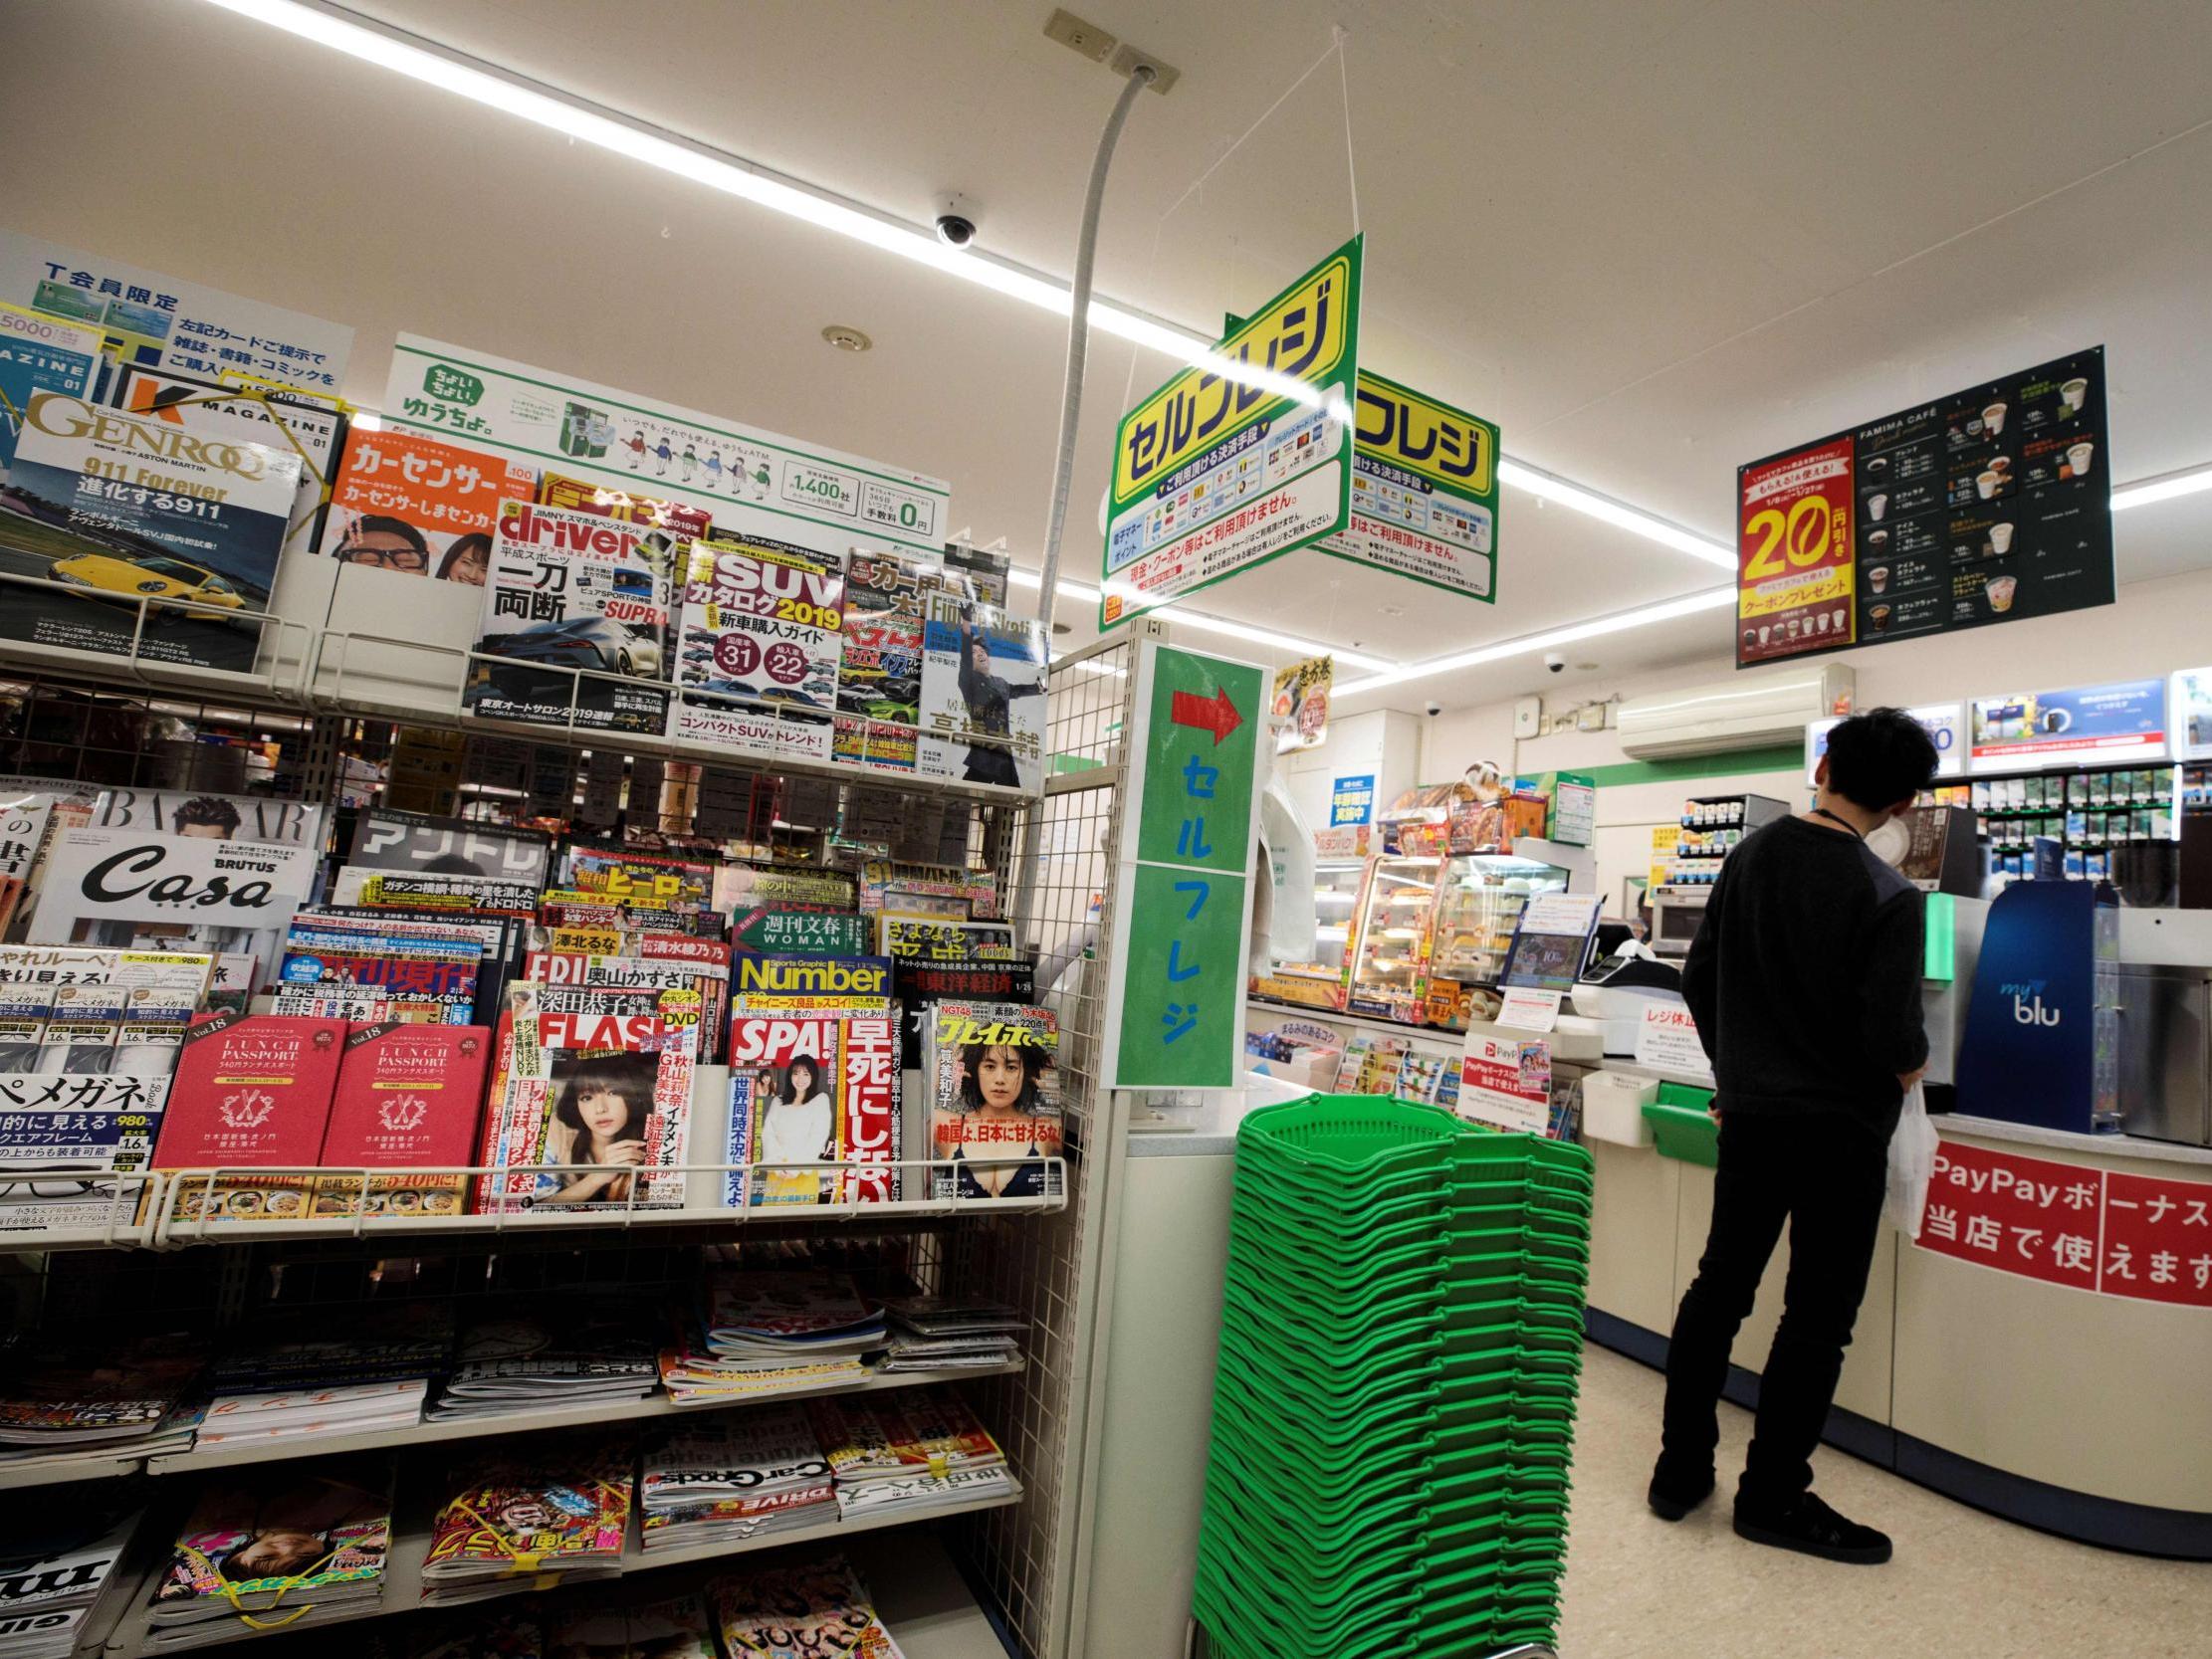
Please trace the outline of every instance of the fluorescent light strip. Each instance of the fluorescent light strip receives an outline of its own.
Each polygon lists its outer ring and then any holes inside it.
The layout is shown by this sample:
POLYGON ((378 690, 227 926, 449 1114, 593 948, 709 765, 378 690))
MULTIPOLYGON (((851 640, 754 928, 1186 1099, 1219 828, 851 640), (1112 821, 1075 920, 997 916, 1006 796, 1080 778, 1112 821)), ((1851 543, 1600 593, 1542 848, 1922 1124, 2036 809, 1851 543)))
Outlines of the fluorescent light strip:
POLYGON ((1737 590, 1731 585, 1702 590, 1676 599, 1505 641, 1466 652, 1385 672, 1336 686, 1335 695, 1344 696, 1403 684, 1416 680, 1551 649, 1561 645, 1627 631, 1734 605, 1737 590))
POLYGON ((1500 458, 1497 471, 1500 482, 1596 518, 1701 560, 1733 570, 1738 560, 1733 548, 1697 534, 1667 520, 1506 456, 1500 458))
MULTIPOLYGON (((1397 671, 1398 664, 1324 643, 1305 640, 1194 610, 1176 603, 1153 608, 1149 614, 1228 637, 1306 656, 1329 655, 1348 667, 1383 672, 1397 671)), ((1058 583, 1058 595, 1085 603, 1097 603, 1101 597, 1100 589, 1061 577, 1058 583)), ((1032 589, 1041 586, 1040 573, 1017 566, 1008 573, 1012 584, 1032 589)))
POLYGON ((2109 498, 2110 511, 2117 512, 2212 490, 2212 462, 2120 486, 2112 491, 2109 498))

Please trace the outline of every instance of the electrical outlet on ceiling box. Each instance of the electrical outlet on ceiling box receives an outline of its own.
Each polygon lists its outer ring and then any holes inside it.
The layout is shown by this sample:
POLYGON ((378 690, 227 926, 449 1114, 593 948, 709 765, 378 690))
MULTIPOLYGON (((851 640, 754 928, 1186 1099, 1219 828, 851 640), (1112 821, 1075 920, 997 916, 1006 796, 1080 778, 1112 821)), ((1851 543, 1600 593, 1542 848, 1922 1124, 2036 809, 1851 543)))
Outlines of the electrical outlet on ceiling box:
POLYGON ((1577 712, 1577 729, 1584 731, 1595 731, 1605 729, 1608 724, 1611 705, 1607 703, 1598 703, 1586 706, 1577 712))
POLYGON ((1118 38, 1104 29, 1078 17, 1063 9, 1055 9, 1043 27, 1046 37, 1070 48, 1093 62, 1105 63, 1119 43, 1118 38))

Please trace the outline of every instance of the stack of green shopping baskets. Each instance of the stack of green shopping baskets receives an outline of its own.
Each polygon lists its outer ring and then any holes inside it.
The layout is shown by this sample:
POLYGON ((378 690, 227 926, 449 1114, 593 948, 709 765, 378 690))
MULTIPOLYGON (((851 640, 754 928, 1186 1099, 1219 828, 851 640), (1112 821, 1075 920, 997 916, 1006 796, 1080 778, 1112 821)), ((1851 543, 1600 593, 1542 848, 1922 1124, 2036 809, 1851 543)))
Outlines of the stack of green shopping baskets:
POLYGON ((1195 1607, 1219 1659, 1459 1659, 1555 1639, 1587 1272, 1593 1166, 1584 1148, 1536 1137, 1489 1133, 1436 1108, 1374 1097, 1317 1097, 1250 1113, 1239 1131, 1227 1278, 1195 1607))

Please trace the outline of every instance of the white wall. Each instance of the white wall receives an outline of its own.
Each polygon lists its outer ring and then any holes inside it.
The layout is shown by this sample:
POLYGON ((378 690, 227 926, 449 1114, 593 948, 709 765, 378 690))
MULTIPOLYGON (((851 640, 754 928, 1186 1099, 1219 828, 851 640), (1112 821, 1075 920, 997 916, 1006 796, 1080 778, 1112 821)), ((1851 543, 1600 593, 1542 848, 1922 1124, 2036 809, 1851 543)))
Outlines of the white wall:
POLYGON ((1378 710, 1330 721, 1326 739, 1320 746, 1278 757, 1276 764, 1289 793, 1310 826, 1317 829, 1329 826, 1332 787, 1335 777, 1368 774, 1376 776, 1375 810, 1379 812, 1398 795, 1427 777, 1421 771, 1419 717, 1388 710, 1378 710))
MULTIPOLYGON (((1857 672, 1857 707, 1897 706, 2152 677, 2212 663, 2212 569, 2124 586, 2114 606, 1841 653, 1840 658, 1857 672)), ((1751 775, 1733 771, 1725 756, 1714 756, 1709 784, 1690 780, 1602 786, 1597 805, 1598 884, 1610 913, 1619 908, 1623 879, 1647 868, 1651 828, 1675 821, 1683 798, 1700 793, 1755 792, 1801 805, 1807 796, 1801 767, 1751 775)), ((1423 776, 1456 775, 1472 759, 1493 758, 1510 771, 1524 774, 1615 765, 1626 761, 1616 730, 1574 731, 1516 741, 1511 736, 1511 702, 1446 711, 1424 724, 1423 776)), ((1634 697, 1731 678, 1732 658, 1718 654, 1697 664, 1575 688, 1573 704, 1619 695, 1634 697)))

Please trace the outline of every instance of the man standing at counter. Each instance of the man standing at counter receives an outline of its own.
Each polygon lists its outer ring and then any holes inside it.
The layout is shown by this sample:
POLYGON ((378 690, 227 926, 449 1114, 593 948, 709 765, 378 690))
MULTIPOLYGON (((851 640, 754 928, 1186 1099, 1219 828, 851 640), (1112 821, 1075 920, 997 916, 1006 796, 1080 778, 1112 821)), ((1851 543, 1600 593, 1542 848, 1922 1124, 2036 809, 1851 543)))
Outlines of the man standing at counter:
POLYGON ((1764 1368, 1755 1428, 1734 1506, 1734 1531, 1746 1540, 1845 1562, 1880 1563, 1891 1558, 1889 1538, 1840 1516, 1811 1491, 1811 1456, 1823 1432, 1864 1292, 1880 1226, 1889 1142, 1905 1092, 1924 1072, 1928 1051, 1921 1014, 1922 911, 1919 893, 1865 845, 1867 834, 1908 809, 1934 776, 1938 755, 1927 733, 1902 711, 1881 708, 1845 721, 1831 731, 1812 811, 1757 829, 1726 860, 1683 967, 1684 994, 1715 1073, 1720 1130, 1712 1222, 1696 1276, 1678 1308, 1668 1355, 1662 1446, 1647 1501, 1663 1520, 1678 1521, 1714 1490, 1718 1403, 1731 1349, 1786 1220, 1792 1229, 1784 1312, 1764 1368))

